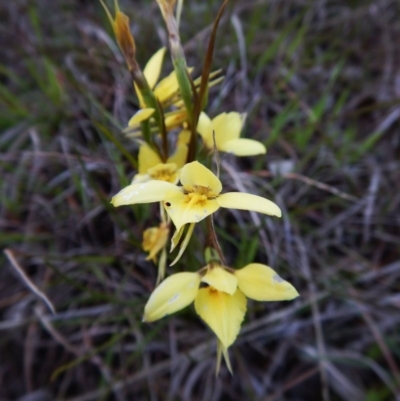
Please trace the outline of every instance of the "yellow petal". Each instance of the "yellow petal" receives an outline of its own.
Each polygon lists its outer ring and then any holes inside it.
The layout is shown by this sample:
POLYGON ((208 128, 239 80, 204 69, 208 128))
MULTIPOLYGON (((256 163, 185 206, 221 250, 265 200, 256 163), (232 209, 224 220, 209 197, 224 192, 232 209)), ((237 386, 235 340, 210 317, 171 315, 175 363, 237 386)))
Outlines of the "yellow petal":
POLYGON ((251 194, 246 193, 234 192, 221 194, 217 199, 219 206, 226 208, 245 210, 254 211, 265 214, 274 216, 281 217, 281 210, 276 204, 271 201, 259 196, 251 194))
POLYGON ((175 163, 160 163, 153 167, 148 169, 148 175, 154 180, 159 180, 169 182, 173 184, 177 183, 179 179, 179 174, 177 166, 175 163))
POLYGON ((212 121, 212 125, 215 131, 216 141, 218 149, 225 143, 228 141, 239 138, 243 123, 242 116, 237 112, 232 112, 228 113, 222 113, 214 118, 212 121))
POLYGON ((176 147, 176 149, 173 155, 168 158, 167 163, 174 163, 176 164, 178 168, 182 168, 186 162, 187 155, 188 149, 187 145, 178 143, 176 147))
POLYGON ((133 82, 135 91, 138 98, 140 108, 143 109, 147 108, 146 107, 146 104, 140 90, 138 84, 137 86, 136 82, 133 82))
POLYGON ((207 272, 201 281, 208 284, 217 290, 224 292, 230 295, 234 294, 237 288, 238 282, 237 278, 231 273, 219 266, 209 266, 207 272))
POLYGON ((171 98, 178 92, 179 88, 179 87, 175 71, 171 73, 165 78, 161 80, 155 88, 154 91, 155 95, 162 104, 171 98))
MULTIPOLYGON (((156 52, 150 59, 146 65, 143 73, 151 89, 153 89, 157 82, 159 78, 162 66, 162 64, 166 49, 167 48, 163 47, 156 52)), ((137 84, 134 82, 135 89, 139 102, 140 108, 145 108, 146 106, 144 99, 137 84)))
POLYGON ((200 135, 202 138, 204 143, 207 148, 212 149, 213 147, 213 126, 211 120, 206 113, 202 112, 201 111, 199 118, 197 127, 197 131, 200 135))
POLYGON ((222 356, 223 355, 228 369, 231 374, 233 374, 231 365, 229 357, 228 351, 218 339, 217 350, 217 355, 216 372, 216 376, 218 376, 220 369, 221 358, 222 356))
POLYGON ((138 158, 139 166, 139 174, 146 174, 149 169, 157 165, 162 162, 161 158, 160 157, 149 145, 145 144, 144 144, 140 146, 138 158))
POLYGON ((151 322, 182 309, 191 303, 195 298, 198 292, 198 288, 200 283, 200 277, 198 273, 183 272, 172 275, 163 281, 154 291, 151 295, 145 307, 143 321, 151 322))
POLYGON ((128 125, 130 128, 134 128, 138 126, 143 121, 147 120, 150 116, 154 114, 155 110, 152 108, 142 108, 142 109, 135 113, 133 117, 129 120, 128 125))
POLYGON ((158 265, 158 272, 156 285, 158 286, 163 279, 164 279, 166 271, 167 257, 167 251, 165 247, 162 250, 160 258, 158 265))
POLYGON ((160 49, 150 58, 145 67, 143 73, 151 89, 153 89, 157 82, 159 78, 166 49, 165 47, 160 49))
POLYGON ((166 193, 170 191, 180 191, 176 186, 170 183, 163 181, 159 181, 153 180, 145 183, 132 184, 128 186, 123 189, 112 198, 111 202, 115 207, 123 205, 143 203, 148 203, 162 201, 165 197, 166 193))
POLYGON ((157 255, 165 246, 168 239, 169 233, 169 229, 167 224, 162 223, 157 227, 153 227, 146 229, 143 233, 143 237, 142 246, 143 250, 149 252, 149 254, 145 260, 151 260, 155 263, 157 259, 157 255))
POLYGON ((208 199, 206 195, 201 195, 196 193, 184 194, 175 190, 174 191, 168 192, 164 198, 164 206, 167 212, 174 224, 177 230, 180 230, 182 226, 188 223, 196 223, 215 212, 219 207, 215 199, 208 199))
POLYGON ((179 144, 183 144, 188 145, 190 141, 191 133, 189 130, 185 129, 178 134, 177 145, 179 144))
MULTIPOLYGON (((203 112, 199 115, 199 120, 197 130, 202 137, 206 147, 210 149, 214 149, 214 143, 213 130, 215 134, 215 143, 218 150, 233 153, 238 155, 241 149, 235 145, 235 141, 239 140, 240 133, 243 123, 243 118, 238 112, 222 113, 216 117, 211 121, 209 117, 203 112), (234 142, 229 146, 226 144, 230 142, 234 142)), ((257 153, 251 153, 248 155, 259 154, 259 150, 257 153)), ((247 155, 246 149, 244 154, 241 156, 247 155)), ((250 146, 245 143, 244 142, 244 146, 250 146)))
POLYGON ((246 298, 242 292, 238 289, 233 295, 226 294, 225 292, 221 292, 211 287, 199 289, 198 293, 195 300, 195 308, 197 313, 215 333, 225 348, 228 348, 235 340, 239 332, 246 310, 246 298))
POLYGON ((178 254, 170 265, 171 266, 175 265, 180 259, 186 249, 192 235, 194 229, 195 223, 190 223, 184 239, 181 244, 178 254))
POLYGON ((131 182, 131 184, 134 184, 147 182, 151 180, 151 177, 147 174, 136 174, 133 178, 131 182))
POLYGON ((166 127, 167 131, 179 126, 184 122, 186 121, 188 117, 186 109, 179 109, 165 114, 164 122, 166 127))
POLYGON ((179 242, 184 232, 186 227, 184 226, 183 226, 178 230, 176 230, 171 239, 171 245, 170 252, 173 252, 174 248, 175 249, 179 242))
POLYGON ((222 190, 222 185, 219 179, 207 168, 203 165, 196 161, 194 161, 185 165, 182 169, 180 176, 180 180, 185 190, 189 192, 195 192, 198 187, 208 188, 208 196, 213 197, 217 196, 222 190))
POLYGON ((248 265, 241 269, 235 271, 234 273, 238 280, 238 287, 247 297, 259 301, 274 301, 291 300, 295 298, 299 295, 296 289, 288 282, 282 279, 273 269, 266 265, 253 263, 248 265))
MULTIPOLYGON (((179 86, 177 78, 175 71, 173 71, 165 78, 160 81, 154 89, 154 93, 158 100, 162 103, 169 101, 176 95, 178 94, 179 90, 179 86)), ((187 68, 188 73, 192 72, 193 68, 187 68)), ((181 107, 181 104, 176 103, 175 106, 177 107, 181 107)))
POLYGON ((264 145, 260 142, 254 140, 243 138, 237 138, 239 139, 234 139, 226 142, 221 145, 218 149, 224 152, 231 153, 237 156, 252 156, 266 153, 266 149, 264 145))

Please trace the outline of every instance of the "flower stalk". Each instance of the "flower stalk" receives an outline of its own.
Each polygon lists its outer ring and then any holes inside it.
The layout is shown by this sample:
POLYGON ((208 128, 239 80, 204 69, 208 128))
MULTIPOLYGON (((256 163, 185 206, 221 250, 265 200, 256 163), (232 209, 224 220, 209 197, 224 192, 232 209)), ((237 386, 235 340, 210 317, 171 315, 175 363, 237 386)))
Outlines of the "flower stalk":
POLYGON ((192 125, 196 123, 193 118, 192 93, 192 88, 193 82, 189 74, 182 46, 181 47, 178 25, 174 15, 174 8, 176 1, 174 0, 157 0, 157 2, 161 11, 168 30, 171 55, 174 68, 179 86, 180 92, 187 111, 189 116, 189 120, 192 125))
POLYGON ((130 184, 113 196, 111 202, 115 207, 145 203, 160 202, 160 221, 143 231, 142 249, 148 253, 146 260, 158 264, 157 285, 144 308, 143 322, 152 322, 176 312, 193 303, 195 311, 217 338, 217 375, 223 355, 228 369, 232 373, 228 350, 239 334, 247 309, 247 298, 259 301, 282 301, 295 299, 299 294, 291 284, 283 279, 270 267, 260 263, 250 263, 239 270, 229 267, 218 239, 213 218, 220 208, 254 211, 269 216, 281 217, 281 210, 275 203, 258 195, 238 192, 224 192, 219 175, 219 159, 217 161, 218 171, 216 175, 204 165, 209 165, 212 154, 219 158, 220 153, 229 153, 239 156, 253 157, 267 153, 263 143, 250 139, 240 137, 246 116, 237 112, 222 113, 211 119, 205 112, 209 95, 209 88, 221 81, 220 70, 211 72, 211 68, 218 26, 228 2, 224 1, 215 20, 208 44, 200 78, 191 79, 192 68, 188 68, 178 31, 183 0, 179 0, 176 18, 174 12, 176 0, 157 0, 168 31, 170 53, 172 58, 173 72, 163 79, 159 80, 166 48, 160 48, 150 59, 142 71, 136 59, 136 44, 129 29, 129 18, 119 10, 118 1, 114 0, 115 15, 114 19, 102 0, 100 0, 112 25, 115 36, 133 80, 138 102, 139 109, 128 122, 128 128, 124 131, 139 144, 137 171, 130 184), (168 260, 171 267, 181 260, 198 225, 201 220, 206 220, 206 233, 198 238, 204 238, 204 265, 198 270, 193 266, 166 277, 168 260), (178 251, 174 259, 168 257, 167 250, 170 241, 170 252, 178 251), (198 148, 201 142, 206 152, 198 148))
POLYGON ((212 215, 207 217, 207 231, 208 235, 207 240, 207 245, 205 252, 205 259, 208 264, 212 261, 217 261, 225 265, 227 265, 220 245, 216 234, 213 217, 212 215))

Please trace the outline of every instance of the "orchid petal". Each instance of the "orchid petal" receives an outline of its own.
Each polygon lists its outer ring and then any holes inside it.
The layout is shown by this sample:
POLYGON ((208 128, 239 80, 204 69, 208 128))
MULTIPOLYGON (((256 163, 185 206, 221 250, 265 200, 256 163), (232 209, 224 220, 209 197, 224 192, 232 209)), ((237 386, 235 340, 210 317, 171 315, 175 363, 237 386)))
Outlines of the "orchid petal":
POLYGON ((165 247, 162 250, 158 265, 158 272, 156 285, 159 285, 162 280, 164 279, 166 271, 167 255, 167 251, 165 247))
POLYGON ((137 82, 133 82, 135 91, 136 94, 138 99, 139 105, 141 109, 145 109, 147 105, 146 104, 144 100, 144 98, 141 92, 139 86, 135 83, 137 82))
POLYGON ((162 103, 163 103, 171 98, 178 92, 179 88, 179 87, 175 71, 173 71, 166 77, 161 80, 154 89, 154 93, 158 100, 162 103))
POLYGON ((138 159, 139 165, 139 174, 145 174, 151 168, 163 162, 162 161, 160 157, 149 145, 145 144, 144 144, 140 146, 139 151, 138 159))
POLYGON ((247 299, 239 289, 232 295, 217 290, 211 287, 199 289, 195 301, 195 308, 197 313, 214 332, 225 348, 228 348, 235 340, 240 330, 240 327, 245 315, 247 299))
POLYGON ((167 163, 175 163, 179 169, 180 168, 183 167, 186 161, 188 149, 188 147, 184 144, 177 143, 176 149, 173 155, 168 158, 167 163))
POLYGON ((207 168, 203 165, 196 161, 194 161, 185 165, 182 169, 180 176, 180 180, 185 190, 189 192, 195 192, 199 187, 203 187, 204 189, 208 189, 207 195, 210 197, 215 197, 220 193, 222 189, 222 185, 220 180, 207 168))
POLYGON ((212 149, 213 147, 213 126, 211 120, 206 113, 202 112, 201 112, 199 116, 197 128, 197 132, 199 133, 202 138, 204 143, 207 148, 212 149))
POLYGON ((145 67, 143 73, 147 81, 150 88, 153 89, 157 82, 159 78, 166 49, 165 47, 162 47, 150 58, 145 67))
POLYGON ((225 361, 225 362, 230 373, 233 374, 232 367, 230 361, 228 352, 227 348, 224 347, 220 340, 218 340, 217 347, 217 355, 216 372, 216 376, 218 376, 220 370, 221 358, 223 354, 225 361))
POLYGON ((147 174, 136 174, 133 178, 131 182, 131 184, 134 184, 147 182, 151 180, 152 178, 147 174))
POLYGON ((179 144, 183 144, 188 145, 190 141, 191 136, 191 132, 189 130, 185 129, 178 134, 177 145, 179 144))
MULTIPOLYGON (((154 93, 158 100, 162 103, 166 102, 170 100, 177 94, 179 90, 179 86, 177 78, 175 71, 173 71, 166 77, 161 80, 154 89, 154 93)), ((189 67, 191 68, 187 68, 188 73, 192 73, 193 67, 189 67)))
POLYGON ((193 233, 195 223, 190 223, 189 226, 184 238, 184 239, 181 244, 179 251, 173 262, 169 265, 171 266, 175 265, 180 259, 187 247, 193 233))
POLYGON ((231 153, 237 156, 252 156, 266 153, 266 147, 262 143, 255 140, 244 138, 237 138, 239 139, 234 139, 226 142, 220 145, 218 149, 224 152, 231 153))
POLYGON ((254 211, 265 214, 274 216, 281 217, 281 210, 276 204, 271 201, 259 196, 251 194, 245 193, 235 192, 231 192, 220 195, 216 200, 220 207, 235 209, 254 211))
POLYGON ((176 190, 173 191, 168 192, 164 198, 164 206, 167 212, 174 224, 177 230, 180 230, 183 225, 189 223, 196 223, 215 212, 219 207, 215 199, 208 199, 206 195, 196 194, 198 193, 184 194, 176 190))
POLYGON ((145 307, 143 321, 151 322, 182 309, 193 302, 198 292, 198 288, 200 283, 200 277, 198 273, 182 272, 173 275, 164 280, 154 291, 151 295, 145 307))
POLYGON ((164 200, 166 194, 170 191, 180 192, 178 187, 168 182, 155 180, 152 180, 145 183, 132 184, 124 188, 119 192, 112 198, 111 202, 115 207, 123 205, 145 203, 158 202, 164 200))
POLYGON ((142 122, 146 120, 151 117, 154 113, 156 109, 150 108, 142 108, 134 114, 132 118, 129 120, 128 125, 130 128, 134 128, 138 126, 142 122))
POLYGON ((143 237, 142 246, 143 250, 149 252, 149 254, 145 260, 151 260, 156 263, 157 258, 157 254, 164 248, 168 239, 169 233, 169 229, 167 224, 162 223, 157 227, 153 227, 146 229, 143 233, 143 237))
POLYGON ((224 292, 232 296, 236 291, 238 283, 237 279, 234 275, 223 268, 219 266, 210 266, 207 271, 207 272, 201 281, 206 283, 217 290, 224 292))
POLYGON ((179 109, 165 114, 164 117, 164 122, 167 130, 170 130, 180 125, 185 121, 186 121, 188 116, 187 113, 186 109, 179 109))
POLYGON ((171 239, 171 243, 170 254, 175 249, 179 242, 185 230, 185 226, 182 226, 179 230, 175 230, 175 231, 171 239))
POLYGON ((234 274, 238 279, 238 287, 247 297, 259 301, 276 301, 291 300, 300 295, 295 288, 288 282, 284 280, 270 267, 262 264, 253 263, 248 265, 241 269, 235 271, 234 274))
POLYGON ((179 177, 179 172, 176 163, 160 163, 155 166, 148 169, 148 174, 153 180, 157 180, 164 181, 174 184, 178 183, 179 177))
POLYGON ((243 124, 243 120, 241 115, 237 112, 231 112, 229 113, 222 113, 215 117, 212 121, 212 125, 214 130, 215 130, 216 142, 218 149, 222 145, 228 141, 239 138, 240 134, 243 124))

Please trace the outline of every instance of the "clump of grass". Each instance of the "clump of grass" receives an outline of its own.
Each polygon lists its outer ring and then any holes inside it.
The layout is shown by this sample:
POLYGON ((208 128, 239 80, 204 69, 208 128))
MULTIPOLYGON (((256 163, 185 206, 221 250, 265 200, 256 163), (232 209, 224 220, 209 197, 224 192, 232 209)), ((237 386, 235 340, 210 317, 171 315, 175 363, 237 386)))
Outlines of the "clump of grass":
MULTIPOLYGON (((0 397, 7 399, 108 400, 144 399, 218 400, 222 399, 287 400, 394 400, 400 383, 397 326, 400 225, 398 214, 400 199, 397 188, 399 179, 399 96, 396 90, 398 64, 399 6, 395 1, 369 2, 234 2, 223 19, 214 66, 224 67, 226 77, 220 92, 210 94, 213 111, 236 109, 250 114, 245 134, 268 145, 269 156, 224 163, 220 174, 233 190, 244 190, 277 199, 285 214, 282 222, 224 211, 219 211, 224 248, 232 265, 246 263, 253 257, 282 269, 302 295, 293 305, 252 304, 231 358, 236 372, 233 378, 223 368, 219 379, 214 379, 214 346, 206 329, 186 311, 151 326, 140 324, 143 305, 154 285, 156 273, 137 246, 153 210, 151 206, 118 211, 109 206, 109 198, 129 182, 136 145, 120 132, 137 106, 130 81, 99 4, 43 1, 34 6, 18 1, 0 4, 0 15, 7 16, 0 70, 0 140, 1 198, 0 243, 12 253, 14 261, 2 254, 0 277, 1 354, 0 397), (28 280, 58 311, 54 317, 40 298, 27 287, 28 280), (16 263, 28 279, 21 280, 16 263)), ((197 65, 196 52, 204 48, 219 2, 186 4, 181 25, 188 59, 197 65), (197 34, 206 21, 208 28, 197 34)), ((135 36, 144 49, 150 36, 152 42, 138 56, 146 60, 166 37, 157 8, 145 2, 133 5, 127 1, 122 4, 131 18, 135 36), (160 37, 148 34, 157 27, 160 37)), ((183 261, 189 266, 198 264, 194 245, 183 261)))

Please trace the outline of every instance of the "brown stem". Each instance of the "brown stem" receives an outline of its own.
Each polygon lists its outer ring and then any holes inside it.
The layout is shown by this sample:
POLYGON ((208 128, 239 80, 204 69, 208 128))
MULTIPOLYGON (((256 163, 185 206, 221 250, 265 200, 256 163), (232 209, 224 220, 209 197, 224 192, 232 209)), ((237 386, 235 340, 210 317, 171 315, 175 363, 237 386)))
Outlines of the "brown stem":
POLYGON ((207 224, 208 236, 207 241, 208 245, 216 250, 223 265, 226 265, 226 263, 222 250, 218 241, 214 226, 213 217, 212 215, 211 215, 207 217, 207 224))
POLYGON ((163 162, 166 163, 168 159, 169 154, 169 150, 167 136, 167 132, 165 123, 165 119, 163 114, 163 110, 161 104, 157 98, 158 111, 160 112, 161 117, 159 126, 160 128, 160 132, 162 140, 162 151, 163 155, 162 156, 163 162))

